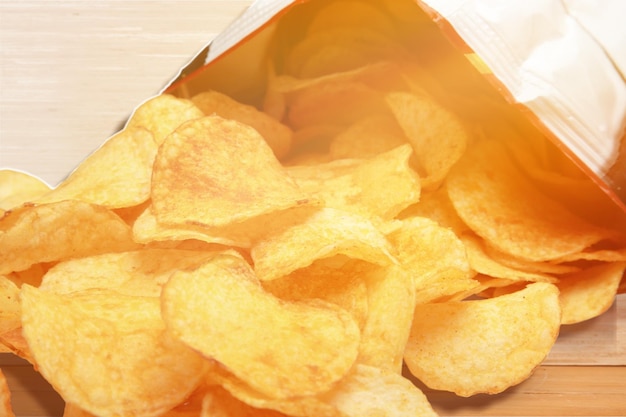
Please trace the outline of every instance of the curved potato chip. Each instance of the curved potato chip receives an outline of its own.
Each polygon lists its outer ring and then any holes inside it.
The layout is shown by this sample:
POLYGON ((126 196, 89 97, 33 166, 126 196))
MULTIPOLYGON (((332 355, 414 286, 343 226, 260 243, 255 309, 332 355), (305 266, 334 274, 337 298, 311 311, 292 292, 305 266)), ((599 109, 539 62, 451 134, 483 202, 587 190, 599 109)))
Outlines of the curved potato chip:
POLYGON ((612 262, 593 266, 573 274, 562 276, 557 284, 560 291, 560 298, 562 309, 562 324, 573 324, 594 318, 608 310, 614 302, 620 282, 626 269, 626 262, 612 262))
POLYGON ((123 130, 110 138, 98 149, 86 158, 69 176, 50 192, 35 201, 39 204, 55 202, 72 199, 100 205, 110 208, 119 208, 135 206, 144 202, 149 199, 152 168, 157 151, 157 147, 150 132, 142 128, 129 127, 123 130))
POLYGON ((238 102, 229 96, 216 91, 206 91, 193 96, 191 99, 198 108, 207 116, 215 114, 225 119, 231 119, 254 128, 265 140, 278 159, 283 157, 290 151, 292 142, 292 132, 290 128, 253 106, 238 102))
POLYGON ((275 399, 269 398, 245 385, 236 379, 224 373, 217 374, 216 378, 223 387, 235 397, 254 407, 276 410, 292 416, 305 417, 372 417, 376 416, 395 417, 407 416, 436 417, 437 415, 430 405, 426 396, 413 384, 407 379, 397 373, 362 364, 357 363, 346 376, 327 392, 312 396, 299 397, 287 399, 275 399))
POLYGON ((192 225, 209 227, 222 226, 240 222, 261 215, 311 203, 307 195, 303 193, 286 173, 261 135, 254 129, 241 123, 216 116, 206 116, 184 124, 171 134, 159 149, 154 165, 152 181, 152 195, 153 211, 159 222, 174 225, 192 225))
POLYGON ((415 217, 426 217, 436 222, 442 226, 449 228, 459 236, 466 232, 471 231, 468 227, 458 215, 455 210, 449 198, 444 185, 435 190, 421 193, 419 202, 410 206, 397 216, 401 219, 415 217))
POLYGON ((287 122, 296 131, 307 127, 319 125, 331 125, 348 126, 355 122, 364 118, 382 114, 390 114, 381 92, 363 82, 355 81, 343 83, 330 80, 325 83, 314 88, 305 89, 292 94, 287 110, 287 122))
POLYGON ((47 193, 51 190, 50 186, 40 179, 27 173, 9 169, 0 169, 0 219, 2 216, 2 211, 11 209, 19 206, 27 202, 30 202, 47 193))
POLYGON ((399 227, 388 234, 387 238, 395 249, 401 266, 411 275, 416 293, 416 303, 423 303, 429 302, 441 297, 448 296, 477 287, 479 283, 473 279, 474 274, 469 265, 463 243, 451 230, 441 226, 434 221, 427 218, 412 217, 402 220, 399 227))
POLYGON ((155 142, 157 146, 163 143, 166 137, 179 126, 187 121, 199 118, 205 115, 191 100, 179 98, 169 94, 162 94, 149 99, 137 107, 126 124, 126 128, 139 127, 146 129, 152 133, 155 142))
POLYGON ((362 279, 366 282, 368 294, 368 314, 361 335, 361 343, 359 347, 358 363, 378 368, 382 370, 399 374, 401 373, 404 350, 409 337, 416 301, 416 289, 411 275, 405 269, 398 265, 374 268, 370 265, 368 269, 363 270, 362 279))
POLYGON ((329 151, 333 159, 344 158, 364 158, 373 157, 381 153, 386 152, 407 143, 407 139, 397 123, 392 117, 382 115, 370 117, 357 121, 332 139, 329 151))
POLYGON ((19 208, 6 214, 0 221, 0 275, 16 271, 24 270, 37 263, 56 261, 101 253, 130 250, 139 246, 133 242, 130 227, 111 211, 103 207, 75 200, 68 200, 59 202, 19 208))
POLYGON ((178 338, 207 357, 216 361, 256 390, 272 398, 286 398, 314 394, 328 390, 349 371, 356 359, 359 340, 359 330, 351 314, 331 304, 320 301, 302 302, 286 302, 275 297, 263 290, 250 267, 242 258, 226 255, 219 256, 193 272, 175 272, 163 289, 163 316, 171 332, 178 338))
POLYGON ((595 243, 615 236, 615 232, 596 226, 574 215, 559 203, 538 191, 520 172, 502 144, 495 140, 483 140, 476 143, 451 171, 447 179, 447 191, 458 214, 473 231, 484 239, 489 246, 523 259, 534 261, 543 261, 550 260, 582 251, 595 243))
POLYGON ((277 411, 266 409, 255 408, 241 401, 234 397, 226 390, 219 385, 215 385, 208 388, 204 394, 201 413, 199 417, 280 417, 287 417, 286 415, 277 411))
POLYGON ((170 249, 142 249, 134 251, 117 253, 110 253, 68 260, 57 264, 48 271, 41 282, 40 289, 59 294, 68 294, 73 292, 96 288, 113 290, 125 295, 158 297, 161 293, 162 286, 166 283, 172 273, 178 270, 185 270, 194 269, 224 250, 210 252, 204 251, 193 251, 170 249))
POLYGON ((452 167, 463 155, 469 142, 469 135, 467 129, 458 117, 426 95, 403 92, 394 92, 386 94, 386 100, 395 117, 415 151, 415 156, 422 171, 422 183, 425 189, 434 189, 441 183, 452 167))
POLYGON ((548 274, 535 273, 514 269, 498 262, 487 255, 483 247, 483 243, 480 238, 467 234, 465 234, 460 237, 464 244, 471 268, 481 274, 492 277, 517 281, 540 282, 545 282, 556 283, 558 279, 548 274))
POLYGON ((5 276, 0 276, 0 299, 2 302, 0 305, 0 335, 18 328, 21 327, 21 309, 19 299, 19 288, 15 283, 5 276))
POLYGON ((344 259, 338 257, 316 260, 311 266, 299 269, 286 276, 272 280, 262 282, 264 289, 279 298, 291 301, 303 301, 317 299, 323 300, 337 305, 352 314, 360 329, 362 329, 368 316, 368 293, 366 284, 362 278, 363 268, 360 262, 354 262, 344 259), (338 266, 333 263, 345 261, 338 266))
POLYGON ((330 208, 322 208, 300 223, 270 235, 256 243, 251 250, 251 256, 254 262, 254 267, 256 274, 261 281, 267 281, 279 278, 287 275, 298 269, 309 266, 316 260, 338 255, 344 255, 351 258, 362 260, 379 265, 389 265, 396 262, 393 253, 393 249, 382 233, 367 219, 361 216, 344 211, 330 208))
POLYGON ((451 391, 461 396, 469 396, 479 393, 495 394, 526 379, 550 352, 559 332, 561 317, 558 288, 552 284, 546 283, 531 283, 524 290, 490 299, 417 305, 409 340, 405 354, 405 361, 412 374, 432 389, 451 391))
POLYGON ((409 144, 405 144, 370 158, 361 160, 352 160, 344 159, 311 166, 294 166, 286 168, 288 173, 304 191, 324 201, 326 207, 349 211, 375 221, 377 219, 390 220, 407 207, 419 200, 421 191, 420 180, 409 164, 413 151, 409 144))
POLYGON ((123 415, 146 416, 157 416, 179 404, 196 388, 205 372, 205 360, 185 345, 167 335, 161 315, 159 298, 126 296, 112 290, 87 290, 64 295, 48 292, 26 285, 21 290, 23 332, 41 373, 66 401, 98 416, 111 417, 123 415))

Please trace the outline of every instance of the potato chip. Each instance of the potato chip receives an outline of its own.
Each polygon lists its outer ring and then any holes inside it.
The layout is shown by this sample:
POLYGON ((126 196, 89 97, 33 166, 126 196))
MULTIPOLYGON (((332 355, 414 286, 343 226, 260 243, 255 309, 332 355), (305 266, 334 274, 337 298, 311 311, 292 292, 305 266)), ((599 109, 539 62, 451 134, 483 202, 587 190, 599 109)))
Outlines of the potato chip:
POLYGON ((23 204, 34 200, 50 191, 50 186, 40 179, 24 172, 8 169, 0 169, 0 219, 2 216, 2 211, 11 209, 19 206, 23 204))
POLYGON ((173 225, 222 226, 243 221, 254 217, 312 203, 310 200, 287 175, 262 136, 252 128, 235 121, 227 120, 217 116, 206 116, 186 123, 173 132, 159 149, 154 166, 152 181, 152 198, 154 214, 159 222, 173 225))
POLYGON ((374 62, 389 61, 396 59, 404 59, 409 53, 398 43, 393 43, 391 37, 372 28, 366 27, 340 27, 311 33, 300 41, 295 47, 288 52, 285 61, 285 73, 300 78, 314 78, 333 73, 351 70, 374 62))
POLYGON ((11 402, 11 393, 5 376, 0 368, 0 415, 4 417, 15 417, 15 413, 14 415, 11 402))
POLYGON ((348 126, 361 119, 382 114, 390 114, 381 92, 363 82, 357 81, 342 83, 344 82, 330 81, 318 86, 300 91, 291 98, 287 110, 287 122, 295 131, 307 127, 319 125, 331 125, 348 126))
POLYGON ((219 256, 193 272, 180 271, 173 274, 163 291, 163 316, 171 332, 178 338, 205 356, 218 362, 252 388, 272 398, 286 398, 314 394, 328 390, 349 371, 356 359, 359 340, 359 330, 351 314, 333 304, 320 301, 300 302, 289 302, 278 299, 262 289, 249 265, 241 258, 230 255, 219 256))
POLYGON ((30 348, 23 335, 22 326, 13 330, 7 331, 1 334, 0 335, 0 345, 4 348, 0 349, 3 352, 9 352, 25 360, 34 365, 36 365, 34 358, 32 356, 30 348))
POLYGON ((461 158, 470 140, 468 130, 458 117, 427 96, 404 92, 393 92, 386 95, 386 100, 406 136, 413 147, 421 171, 423 188, 434 189, 441 183, 453 165, 461 158))
POLYGON ((63 415, 62 417, 96 417, 96 416, 82 409, 76 405, 70 403, 66 403, 64 408, 63 415))
POLYGON ((361 341, 358 360, 359 364, 368 365, 383 370, 400 374, 402 367, 404 350, 409 336, 416 300, 416 289, 413 278, 407 270, 398 265, 385 267, 363 269, 362 278, 366 283, 368 314, 361 335, 361 341))
POLYGON ((615 299, 620 281, 626 270, 626 262, 610 262, 589 267, 580 272, 561 277, 557 285, 560 291, 560 298, 562 309, 562 324, 575 324, 598 316, 610 308, 615 299))
POLYGON ((388 116, 374 116, 357 121, 342 132, 333 138, 330 144, 329 151, 333 159, 346 158, 366 158, 373 157, 381 153, 389 151, 402 145, 407 143, 407 139, 397 123, 394 119, 388 116))
POLYGON ((300 397, 282 400, 269 398, 251 389, 235 379, 223 373, 217 376, 222 386, 234 396, 242 401, 255 407, 276 410, 292 416, 307 417, 314 417, 323 416, 327 417, 398 416, 416 416, 433 417, 437 416, 423 393, 407 379, 396 373, 357 363, 347 375, 331 390, 316 396, 300 397))
POLYGON ((149 199, 152 168, 157 151, 157 147, 150 132, 142 128, 126 128, 109 139, 98 149, 88 157, 55 189, 35 201, 39 204, 74 199, 111 208, 119 208, 135 206, 144 202, 149 199))
POLYGON ((573 264, 559 263, 551 261, 539 261, 537 262, 519 258, 500 251, 488 245, 483 245, 483 249, 488 256, 497 262, 501 264, 512 268, 518 270, 534 273, 556 275, 576 272, 581 270, 580 266, 573 264))
POLYGON ((129 119, 126 125, 126 129, 137 127, 143 128, 151 132, 156 145, 160 146, 168 135, 184 122, 202 117, 204 114, 191 100, 175 97, 169 94, 161 94, 149 99, 137 107, 129 119))
POLYGON ((402 85, 402 80, 398 81, 400 74, 400 67, 395 62, 389 61, 380 61, 382 62, 369 63, 365 65, 344 71, 336 72, 312 78, 301 78, 288 75, 278 75, 272 80, 273 84, 272 87, 275 93, 281 93, 284 97, 287 104, 302 91, 309 89, 323 88, 326 85, 331 85, 341 83, 360 83, 378 90, 388 90, 398 86, 399 81, 402 85), (397 73, 396 77, 393 76, 397 73))
POLYGON ((129 250, 137 247, 132 238, 130 227, 111 211, 103 207, 79 201, 69 200, 60 202, 20 208, 6 214, 0 221, 0 274, 5 274, 26 269, 37 263, 56 261, 100 253, 129 250))
POLYGON ((200 417, 230 417, 234 416, 241 417, 281 417, 286 415, 273 410, 255 408, 233 397, 230 393, 220 386, 216 385, 206 390, 203 400, 202 409, 200 417))
POLYGON ((241 103, 228 96, 217 91, 206 91, 193 96, 191 99, 198 108, 207 116, 215 114, 225 119, 231 119, 254 128, 265 140, 276 156, 279 159, 285 156, 291 148, 293 134, 290 128, 253 106, 241 103))
POLYGON ((44 291, 25 285, 21 290, 23 332, 41 373, 66 401, 98 416, 109 417, 122 415, 157 416, 179 404, 196 388, 205 372, 205 361, 201 356, 166 334, 161 315, 159 298, 126 296, 114 291, 94 289, 61 295, 44 291))
POLYGON ((509 267, 496 261, 488 256, 485 252, 482 241, 477 236, 466 234, 460 237, 465 246, 469 261, 470 267, 479 273, 491 277, 511 280, 516 281, 541 282, 549 282, 553 283, 558 282, 556 278, 548 274, 535 273, 518 270, 509 267))
POLYGON ((431 192, 426 191, 421 193, 419 202, 410 206, 397 216, 401 219, 415 217, 426 217, 436 222, 440 225, 451 229, 459 236, 469 231, 468 227, 458 215, 448 196, 445 185, 431 192))
POLYGON ((222 247, 220 252, 216 248, 214 252, 201 252, 171 249, 145 249, 127 252, 109 253, 64 261, 51 268, 45 275, 39 288, 43 290, 60 294, 69 294, 73 292, 96 288, 113 290, 125 295, 160 297, 162 286, 166 283, 172 273, 179 270, 188 270, 196 268, 214 256, 224 250, 222 247))
POLYGON ((337 255, 344 255, 350 258, 357 259, 384 266, 396 263, 392 247, 381 232, 367 218, 345 211, 328 208, 323 208, 312 215, 299 224, 270 235, 253 246, 250 253, 254 263, 255 273, 261 281, 268 281, 285 276, 299 269, 311 265, 315 260, 327 258, 337 255))
POLYGON ((0 276, 0 300, 2 301, 0 304, 0 335, 18 328, 21 327, 21 309, 19 301, 19 288, 11 280, 4 276, 0 276))
POLYGON ((552 284, 546 283, 531 283, 524 290, 490 299, 417 305, 409 342, 406 347, 405 360, 411 373, 430 388, 449 391, 465 397, 480 393, 495 394, 526 379, 548 354, 558 335, 561 319, 558 288, 552 284))
POLYGON ((414 217, 402 220, 401 226, 387 235, 388 239, 396 250, 397 256, 401 266, 411 275, 416 293, 416 303, 425 303, 441 297, 448 296, 477 287, 479 283, 472 279, 475 274, 470 268, 463 243, 452 231, 427 218, 414 217))
POLYGON ((475 144, 451 172, 447 180, 447 189, 451 200, 458 214, 476 234, 482 237, 487 244, 501 251, 529 261, 548 261, 582 251, 595 243, 615 236, 615 232, 595 226, 569 212, 564 206, 539 192, 519 171, 500 142, 493 140, 484 140, 475 144))
POLYGON ((262 285, 264 289, 280 299, 291 301, 301 301, 319 299, 335 304, 352 314, 360 330, 364 326, 368 316, 368 292, 366 284, 362 277, 365 268, 364 264, 371 269, 369 264, 351 260, 342 256, 316 260, 312 265, 294 271, 289 275, 269 281, 263 281, 262 285))
POLYGON ((419 178, 409 165, 409 160, 413 153, 412 148, 407 144, 365 160, 338 160, 325 164, 310 166, 293 166, 287 168, 287 172, 305 192, 324 201, 326 206, 355 213, 377 222, 377 219, 390 220, 410 205, 419 201, 421 188, 419 178))

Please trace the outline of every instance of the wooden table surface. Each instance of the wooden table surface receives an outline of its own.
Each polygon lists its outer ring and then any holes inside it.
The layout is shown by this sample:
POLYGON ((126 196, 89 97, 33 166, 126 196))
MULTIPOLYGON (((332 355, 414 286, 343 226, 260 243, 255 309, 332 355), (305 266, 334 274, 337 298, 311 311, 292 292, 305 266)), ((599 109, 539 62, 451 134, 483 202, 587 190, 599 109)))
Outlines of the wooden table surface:
MULTIPOLYGON (((0 166, 23 170, 38 176, 54 186, 88 154, 119 128, 136 105, 160 91, 195 54, 249 5, 252 1, 227 1, 193 0, 180 1, 114 0, 91 2, 76 0, 55 1, 0 0, 0 166)), ((530 415, 573 416, 626 415, 626 297, 622 294, 612 309, 598 319, 564 329, 556 346, 543 366, 527 381, 503 394, 494 397, 480 396, 464 400, 449 395, 426 390, 436 409, 442 416, 451 415, 499 416, 530 415)), ((13 406, 17 416, 58 416, 62 411, 63 403, 27 364, 10 356, 0 354, 0 365, 6 374, 13 392, 13 406)))

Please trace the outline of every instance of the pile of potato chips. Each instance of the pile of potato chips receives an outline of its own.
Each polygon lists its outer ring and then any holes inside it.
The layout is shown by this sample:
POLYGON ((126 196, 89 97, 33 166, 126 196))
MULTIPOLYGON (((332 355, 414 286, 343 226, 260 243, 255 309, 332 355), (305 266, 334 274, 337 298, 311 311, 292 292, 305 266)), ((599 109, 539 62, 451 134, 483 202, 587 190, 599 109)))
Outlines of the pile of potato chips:
MULTIPOLYGON (((413 2, 340 1, 303 3, 281 19, 268 63, 268 84, 258 103, 244 103, 212 89, 183 99, 166 93, 142 103, 122 131, 110 138, 54 189, 28 174, 3 169, 0 173, 0 346, 30 361, 67 402, 65 416, 299 416, 435 416, 427 399, 409 379, 463 396, 499 393, 527 378, 551 350, 561 326, 590 319, 606 311, 623 288, 626 265, 625 216, 587 177, 484 83, 483 79, 445 41, 413 2)), ((10 413, 6 388, 0 398, 10 413)))

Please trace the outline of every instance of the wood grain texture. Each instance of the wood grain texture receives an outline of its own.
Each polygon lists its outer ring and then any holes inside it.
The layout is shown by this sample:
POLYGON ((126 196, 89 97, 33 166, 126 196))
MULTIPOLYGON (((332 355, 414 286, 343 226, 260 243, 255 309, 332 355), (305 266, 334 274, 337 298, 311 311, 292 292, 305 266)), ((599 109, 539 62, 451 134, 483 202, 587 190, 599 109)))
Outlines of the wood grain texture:
MULTIPOLYGON (((251 1, 184 0, 180 1, 111 0, 94 2, 75 0, 66 1, 2 0, 0 4, 0 166, 24 170, 40 177, 52 185, 56 184, 89 153, 115 132, 139 103, 160 91, 195 54, 249 5, 251 1)), ((563 329, 559 341, 541 368, 527 381, 498 396, 461 399, 449 394, 425 390, 441 416, 597 415, 626 416, 626 295, 621 295, 614 307, 598 319, 563 329)), ((13 393, 14 410, 18 416, 60 416, 64 404, 46 382, 27 364, 9 355, 0 354, 0 366, 6 374, 13 393)))

